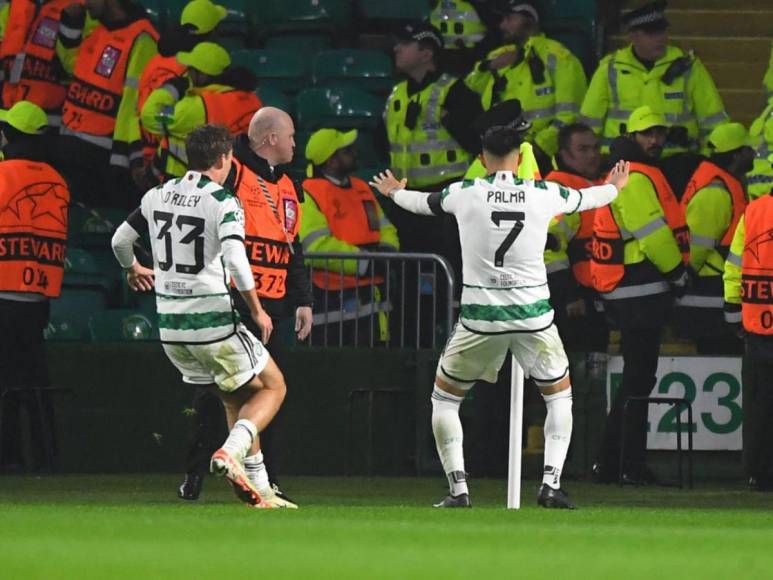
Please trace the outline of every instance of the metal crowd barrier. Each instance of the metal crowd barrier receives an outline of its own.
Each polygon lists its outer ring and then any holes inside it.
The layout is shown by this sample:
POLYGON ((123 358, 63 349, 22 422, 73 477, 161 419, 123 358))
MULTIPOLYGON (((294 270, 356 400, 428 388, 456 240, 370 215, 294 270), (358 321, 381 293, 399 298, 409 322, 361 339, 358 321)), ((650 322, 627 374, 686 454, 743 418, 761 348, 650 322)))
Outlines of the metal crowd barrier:
POLYGON ((356 254, 346 253, 305 253, 314 300, 314 328, 308 342, 309 346, 338 347, 430 348, 435 349, 441 346, 450 334, 455 321, 456 280, 452 267, 445 258, 437 254, 382 252, 360 252, 356 254), (344 275, 344 260, 357 261, 357 272, 350 275, 356 288, 344 288, 342 284, 337 284, 337 288, 325 290, 314 284, 314 276, 327 289, 344 275), (321 269, 318 261, 325 261, 321 269), (330 263, 338 260, 337 266, 330 263), (368 268, 360 267, 365 262, 368 268))

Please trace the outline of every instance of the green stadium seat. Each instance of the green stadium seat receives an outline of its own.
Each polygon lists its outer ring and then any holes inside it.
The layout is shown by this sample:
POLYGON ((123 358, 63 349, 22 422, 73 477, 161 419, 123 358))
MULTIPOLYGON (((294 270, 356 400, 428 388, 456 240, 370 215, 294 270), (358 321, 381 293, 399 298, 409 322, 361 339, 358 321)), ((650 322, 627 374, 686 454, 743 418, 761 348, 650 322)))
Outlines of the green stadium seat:
POLYGON ((142 4, 145 8, 148 15, 151 21, 159 32, 166 26, 166 21, 167 13, 164 0, 143 0, 142 4))
POLYGON ((50 326, 50 335, 52 339, 63 338, 69 340, 88 340, 88 321, 91 315, 105 310, 107 306, 106 293, 97 287, 77 288, 64 286, 60 297, 51 301, 50 326))
POLYGON ((324 127, 328 127, 344 129, 349 128, 373 128, 381 121, 385 101, 364 91, 353 88, 329 87, 313 87, 300 92, 297 98, 297 120, 300 128, 311 130, 324 127))
POLYGON ((341 86, 353 86, 376 93, 386 93, 390 91, 395 82, 392 72, 392 60, 382 52, 374 50, 359 50, 341 49, 320 52, 313 61, 313 79, 315 84, 323 84, 341 86))
POLYGON ((543 20, 548 20, 556 18, 580 18, 595 21, 597 17, 598 5, 598 0, 546 0, 541 4, 542 16, 543 20))
POLYGON ((286 92, 296 92, 307 84, 307 60, 302 53, 296 51, 273 49, 244 49, 232 53, 232 65, 246 68, 255 74, 261 82, 269 81, 271 86, 286 92))
POLYGON ((300 32, 323 31, 331 33, 346 30, 350 26, 352 19, 351 0, 252 0, 249 4, 249 19, 254 22, 261 33, 267 35, 272 35, 282 32, 300 32))
POLYGON ((157 318, 152 314, 129 309, 114 309, 93 314, 89 319, 88 326, 91 338, 95 342, 149 341, 158 341, 159 337, 157 318))
POLYGON ((97 208, 93 209, 72 205, 69 210, 68 231, 68 244, 86 248, 105 248, 110 246, 110 240, 115 230, 124 220, 128 216, 128 211, 110 208, 97 208))
POLYGON ((329 35, 325 34, 283 34, 276 36, 271 36, 265 40, 265 49, 292 51, 300 54, 309 60, 318 52, 332 48, 332 41, 329 35))
POLYGON ((261 100, 264 106, 272 106, 280 109, 294 116, 295 108, 294 101, 280 89, 276 87, 269 81, 267 82, 261 82, 256 92, 261 100))
POLYGON ((429 17, 431 10, 428 0, 359 0, 359 11, 367 20, 394 20, 398 21, 407 20, 423 20, 429 17))

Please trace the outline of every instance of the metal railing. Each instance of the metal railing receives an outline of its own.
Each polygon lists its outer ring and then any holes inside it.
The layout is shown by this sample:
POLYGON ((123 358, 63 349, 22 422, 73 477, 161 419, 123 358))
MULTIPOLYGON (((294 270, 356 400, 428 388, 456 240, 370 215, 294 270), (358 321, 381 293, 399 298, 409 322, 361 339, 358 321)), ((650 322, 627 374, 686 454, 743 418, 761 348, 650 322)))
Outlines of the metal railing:
POLYGON ((401 348, 439 348, 450 334, 455 320, 456 280, 452 267, 444 257, 436 254, 385 252, 360 252, 356 253, 305 253, 311 287, 315 298, 314 311, 314 328, 308 344, 312 346, 339 346, 401 348), (354 273, 346 274, 344 260, 358 263, 354 273), (349 284, 340 283, 345 278, 349 284))

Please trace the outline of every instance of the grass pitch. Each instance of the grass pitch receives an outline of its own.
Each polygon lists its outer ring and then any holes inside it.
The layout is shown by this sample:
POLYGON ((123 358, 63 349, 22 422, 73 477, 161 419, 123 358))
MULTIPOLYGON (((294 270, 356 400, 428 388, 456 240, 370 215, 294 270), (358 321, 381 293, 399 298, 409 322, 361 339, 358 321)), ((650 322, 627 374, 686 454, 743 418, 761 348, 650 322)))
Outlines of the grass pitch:
POLYGON ((493 578, 642 578, 773 578, 773 494, 750 493, 741 487, 700 486, 691 492, 665 488, 624 488, 565 482, 581 509, 573 512, 538 509, 533 498, 537 482, 524 482, 524 510, 505 511, 505 482, 471 480, 473 510, 433 510, 429 505, 444 495, 443 479, 286 478, 285 490, 302 505, 299 511, 253 511, 239 505, 224 482, 209 478, 199 502, 180 502, 174 495, 178 479, 169 475, 98 476, 0 477, 0 579, 228 578, 462 578, 474 580, 493 578))

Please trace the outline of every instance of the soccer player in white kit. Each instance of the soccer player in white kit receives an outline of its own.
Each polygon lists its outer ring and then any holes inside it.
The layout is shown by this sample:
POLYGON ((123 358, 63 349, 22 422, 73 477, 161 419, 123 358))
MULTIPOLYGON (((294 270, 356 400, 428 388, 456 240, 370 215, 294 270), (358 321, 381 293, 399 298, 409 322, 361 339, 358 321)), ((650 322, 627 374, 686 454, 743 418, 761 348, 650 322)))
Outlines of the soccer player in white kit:
POLYGON ((572 399, 568 360, 554 323, 543 257, 549 223, 554 216, 600 207, 612 201, 628 180, 628 164, 622 161, 612 169, 605 185, 575 191, 551 182, 518 179, 516 175, 519 163, 519 148, 523 133, 517 122, 489 127, 482 136, 482 160, 488 172, 488 177, 454 183, 441 192, 429 194, 405 189, 406 180, 397 181, 389 171, 374 177, 372 185, 404 209, 422 215, 454 214, 458 222, 463 258, 463 288, 459 320, 446 344, 438 365, 432 399, 432 427, 438 452, 449 483, 450 494, 434 507, 471 507, 463 456, 463 432, 458 410, 467 392, 477 380, 494 382, 509 350, 539 388, 546 404, 544 471, 537 502, 544 507, 575 509, 560 485, 560 478, 572 433, 572 399))
POLYGON ((244 215, 238 197, 222 187, 232 166, 232 140, 226 127, 206 125, 192 132, 185 141, 190 170, 184 176, 149 190, 143 197, 140 205, 116 231, 111 244, 117 259, 126 272, 129 285, 135 292, 155 289, 161 342, 168 357, 181 373, 185 382, 196 385, 216 385, 225 406, 230 432, 226 442, 212 455, 211 472, 229 479, 241 501, 254 508, 298 507, 275 494, 270 485, 263 461, 258 434, 267 426, 281 406, 286 392, 284 378, 262 343, 241 324, 229 293, 231 278, 249 307, 251 316, 262 331, 261 341, 265 344, 272 330, 271 319, 260 305, 244 245, 244 215), (132 246, 143 233, 149 233, 154 259, 154 269, 148 269, 137 263, 132 246))

